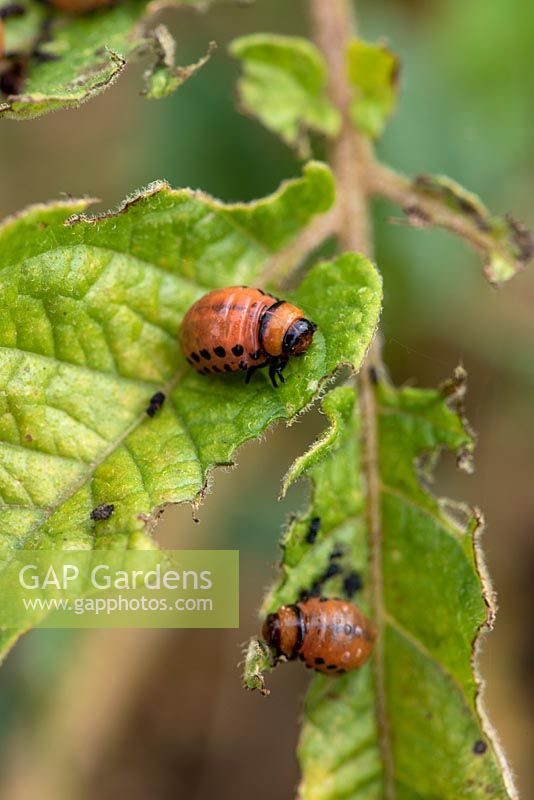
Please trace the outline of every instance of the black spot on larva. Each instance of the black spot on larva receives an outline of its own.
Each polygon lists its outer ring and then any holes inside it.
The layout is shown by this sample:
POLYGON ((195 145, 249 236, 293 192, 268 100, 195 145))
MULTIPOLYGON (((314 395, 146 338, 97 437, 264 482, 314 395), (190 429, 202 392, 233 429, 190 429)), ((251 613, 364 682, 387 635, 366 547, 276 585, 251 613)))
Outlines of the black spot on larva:
POLYGON ((215 365, 212 366, 212 371, 217 373, 221 373, 221 369, 215 365))
POLYGON ((113 514, 114 510, 114 504, 106 504, 104 503, 97 507, 92 510, 90 514, 90 518, 95 521, 100 521, 108 519, 113 514))
POLYGON ((211 359, 211 355, 208 350, 204 348, 200 350, 200 354, 205 360, 209 360, 211 359))
POLYGON ((224 347, 219 345, 214 348, 214 352, 217 356, 222 358, 226 356, 226 352, 224 347))
POLYGON ((226 363, 225 365, 224 363, 224 369, 229 372, 232 371, 232 366, 230 364, 226 363))
POLYGON ((326 668, 328 670, 337 670, 337 665, 333 664, 329 664, 331 665, 327 665, 326 668))
POLYGON ((311 665, 307 664, 305 665, 307 669, 311 669, 312 668, 311 665))
POLYGON ((344 627, 344 633, 348 636, 350 636, 353 632, 353 628, 351 624, 350 623, 346 623, 344 627))
POLYGON ((344 553, 342 548, 340 545, 336 545, 333 549, 329 556, 330 560, 333 560, 338 559, 342 557, 344 553))
POLYGON ((250 358, 253 360, 257 360, 261 357, 262 351, 260 350, 258 350, 253 353, 250 354, 250 358))
POLYGON ((320 665, 325 663, 324 659, 320 657, 316 657, 315 659, 315 663, 316 665, 320 665))
POLYGON ((146 412, 149 417, 154 417, 156 413, 160 410, 164 403, 165 399, 165 394, 162 392, 157 392, 151 397, 149 405, 146 409, 146 412))
POLYGON ((322 581, 325 581, 333 577, 341 572, 341 567, 335 563, 331 563, 328 567, 324 573, 322 577, 322 581))
POLYGON ((200 357, 196 352, 192 352, 191 355, 191 359, 198 363, 200 361, 200 357))
POLYGON ((186 359, 189 364, 192 365, 193 365, 194 362, 193 361, 191 358, 187 357, 186 359))
POLYGON ((244 350, 243 346, 239 344, 238 344, 232 347, 232 353, 237 357, 243 354, 244 350))
POLYGON ((336 674, 340 674, 338 675, 345 674, 346 672, 346 670, 342 668, 339 668, 336 674))
POLYGON ((361 576, 357 572, 353 571, 348 574, 345 578, 343 582, 343 590, 345 595, 350 598, 358 591, 362 589, 363 583, 361 576))
POLYGON ((320 528, 321 522, 321 517, 314 517, 311 521, 306 539, 307 543, 312 544, 315 542, 318 533, 320 528))
POLYGON ((473 748, 473 753, 477 755, 481 755, 485 753, 487 750, 487 744, 482 740, 478 740, 474 743, 473 748))
POLYGON ((329 598, 322 596, 319 598, 320 602, 327 602, 329 598))

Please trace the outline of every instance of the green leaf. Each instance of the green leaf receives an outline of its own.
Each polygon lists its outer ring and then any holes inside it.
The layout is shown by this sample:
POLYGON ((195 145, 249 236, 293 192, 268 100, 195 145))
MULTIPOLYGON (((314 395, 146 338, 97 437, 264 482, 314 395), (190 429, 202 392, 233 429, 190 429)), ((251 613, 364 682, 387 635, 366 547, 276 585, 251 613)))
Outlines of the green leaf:
POLYGON ((328 136, 336 136, 340 126, 340 114, 326 99, 326 86, 327 76, 325 62, 319 50, 307 40, 302 38, 264 34, 255 34, 235 39, 230 46, 230 53, 243 62, 243 73, 238 85, 240 100, 245 112, 258 117, 265 126, 279 135, 288 145, 296 147, 302 157, 309 155, 308 131, 313 130, 328 136))
MULTIPOLYGON (((374 389, 378 428, 377 466, 380 490, 381 541, 377 544, 367 533, 362 424, 353 389, 344 386, 326 395, 323 406, 331 425, 322 438, 291 469, 286 483, 305 473, 313 481, 310 507, 290 524, 282 540, 283 554, 281 575, 263 603, 262 616, 285 603, 293 603, 317 585, 325 596, 350 596, 343 581, 350 574, 359 576, 364 587, 353 600, 374 620, 380 638, 369 662, 361 669, 338 678, 319 675, 314 677, 305 702, 304 720, 298 751, 302 774, 299 796, 303 800, 339 800, 346 798, 430 798, 452 800, 469 796, 482 799, 515 797, 509 775, 482 708, 476 658, 480 633, 491 626, 494 613, 491 590, 484 572, 478 537, 481 526, 480 514, 460 509, 431 495, 427 487, 438 452, 444 448, 457 453, 460 465, 468 468, 473 444, 459 407, 464 390, 464 374, 460 371, 441 390, 397 389, 382 381, 374 389), (311 520, 318 516, 322 522, 314 543, 307 541, 311 520), (330 564, 340 564, 342 573, 323 579, 330 564)), ((245 685, 261 689, 262 671, 273 667, 269 657, 253 641, 246 664, 245 685)))
POLYGON ((144 76, 146 87, 143 93, 148 99, 161 99, 171 94, 206 64, 215 48, 215 43, 211 42, 207 53, 196 62, 185 67, 175 65, 175 55, 176 45, 175 41, 165 26, 160 25, 147 37, 146 45, 140 45, 139 52, 143 52, 146 46, 155 57, 153 65, 145 72, 144 76))
POLYGON ((378 138, 382 133, 389 117, 395 108, 397 96, 398 80, 400 66, 397 56, 383 43, 372 44, 355 38, 350 42, 347 52, 348 78, 356 93, 350 105, 351 118, 354 124, 360 131, 374 139, 378 138))
MULTIPOLYGON (((150 20, 150 4, 145 0, 124 0, 110 8, 83 15, 67 15, 47 9, 43 4, 29 0, 22 0, 27 12, 24 16, 6 20, 6 49, 20 55, 26 77, 17 93, 0 100, 0 116, 17 119, 28 119, 59 109, 76 107, 110 86, 125 68, 129 59, 135 56, 148 54, 155 64, 145 73, 146 87, 145 92, 149 97, 162 98, 173 91, 204 64, 208 56, 185 68, 175 67, 174 56, 175 45, 166 29, 160 25, 153 33, 147 30, 150 20), (48 60, 31 56, 36 47, 48 60), (48 19, 51 27, 43 34, 48 19)), ((198 5, 200 0, 168 0, 167 6, 198 5)))
POLYGON ((196 191, 174 191, 161 182, 129 200, 119 211, 88 219, 81 213, 88 202, 66 202, 31 208, 0 227, 0 545, 4 548, 131 548, 152 546, 151 533, 165 503, 200 503, 211 468, 230 463, 239 444, 259 436, 275 419, 291 420, 307 406, 341 362, 359 366, 377 325, 381 298, 381 281, 374 267, 361 256, 348 255, 314 266, 293 298, 320 327, 306 356, 288 365, 286 384, 275 391, 262 371, 247 387, 241 374, 203 377, 188 366, 178 346, 177 333, 182 316, 196 299, 213 287, 254 282, 270 255, 291 241, 315 214, 328 210, 333 200, 333 180, 327 166, 312 162, 305 167, 303 177, 286 182, 273 196, 248 204, 225 205, 196 191), (153 419, 144 413, 154 392, 164 391, 167 402, 153 419), (91 509, 108 502, 116 508, 109 520, 91 521, 91 509))
MULTIPOLYGON (((489 242, 486 255, 487 259, 484 272, 489 281, 496 286, 502 285, 516 275, 530 260, 534 253, 534 235, 510 215, 502 216, 493 215, 476 195, 468 191, 449 177, 440 175, 435 176, 421 175, 416 178, 413 183, 414 190, 422 196, 437 199, 453 211, 463 215, 470 224, 474 224, 477 230, 484 234, 489 242)), ((414 209, 414 224, 425 226, 425 220, 417 217, 417 209, 414 209)))

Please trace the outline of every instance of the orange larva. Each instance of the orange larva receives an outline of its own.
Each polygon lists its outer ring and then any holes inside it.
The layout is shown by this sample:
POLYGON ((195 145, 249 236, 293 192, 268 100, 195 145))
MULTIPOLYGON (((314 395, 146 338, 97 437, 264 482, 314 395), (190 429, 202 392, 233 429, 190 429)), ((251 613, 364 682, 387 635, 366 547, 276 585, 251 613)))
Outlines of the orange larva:
POLYGON ((282 373, 290 356, 302 355, 309 347, 317 326, 307 318, 302 310, 259 289, 244 287, 228 287, 212 291, 200 298, 188 311, 183 320, 180 331, 181 347, 189 363, 201 374, 231 372, 239 370, 246 371, 246 384, 256 369, 268 366, 270 379, 276 388, 276 377, 285 382, 282 373))
POLYGON ((341 599, 310 598, 295 605, 282 606, 277 612, 268 616, 263 626, 262 635, 266 642, 276 650, 278 656, 282 655, 289 659, 297 657, 305 662, 306 666, 324 674, 336 675, 361 667, 367 660, 372 651, 375 634, 372 624, 355 605, 341 599))

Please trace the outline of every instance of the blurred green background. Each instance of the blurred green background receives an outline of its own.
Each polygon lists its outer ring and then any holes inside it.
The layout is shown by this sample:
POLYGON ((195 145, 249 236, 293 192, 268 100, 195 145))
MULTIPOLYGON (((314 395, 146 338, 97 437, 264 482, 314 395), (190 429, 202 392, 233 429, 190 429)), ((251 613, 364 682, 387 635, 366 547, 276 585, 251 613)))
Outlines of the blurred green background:
MULTIPOLYGON (((293 459, 324 426, 324 419, 313 411, 288 430, 279 426, 262 441, 242 449, 236 470, 217 472, 196 526, 187 508, 168 509, 159 530, 160 539, 171 546, 240 547, 242 562, 241 630, 237 631, 37 631, 22 640, 0 672, 0 796, 14 800, 84 800, 88 798, 180 798, 291 797, 298 776, 294 754, 299 710, 308 678, 295 664, 278 670, 269 681, 273 693, 268 700, 241 691, 238 667, 243 642, 257 629, 256 606, 275 569, 279 531, 287 514, 305 504, 306 484, 293 488, 284 503, 276 503, 280 479, 293 459)), ((525 798, 533 796, 534 639, 531 618, 534 605, 534 394, 534 276, 528 270, 498 293, 483 280, 479 259, 446 233, 413 231, 387 222, 400 212, 380 203, 375 207, 376 257, 385 279, 384 332, 386 357, 395 381, 435 386, 462 360, 471 377, 467 411, 479 437, 476 474, 468 478, 455 472, 452 458, 444 458, 437 472, 436 491, 478 504, 486 513, 485 548, 500 606, 495 631, 486 639, 480 665, 487 683, 486 702, 525 798)), ((255 31, 309 34, 305 1, 257 0, 254 4, 218 6, 205 15, 183 9, 163 18, 177 37, 180 63, 196 60, 213 38, 219 46, 210 63, 170 99, 151 103, 139 97, 143 65, 133 65, 112 89, 76 112, 60 112, 30 123, 0 122, 0 215, 65 194, 97 196, 105 209, 154 179, 165 178, 174 186, 198 187, 224 200, 246 200, 266 194, 300 169, 290 152, 255 121, 239 115, 234 104, 237 67, 226 55, 226 44, 236 36, 255 31)), ((534 9, 530 0, 359 0, 362 35, 372 39, 386 36, 403 61, 400 106, 379 147, 382 157, 408 173, 445 172, 479 194, 495 212, 510 211, 532 225, 534 9)))

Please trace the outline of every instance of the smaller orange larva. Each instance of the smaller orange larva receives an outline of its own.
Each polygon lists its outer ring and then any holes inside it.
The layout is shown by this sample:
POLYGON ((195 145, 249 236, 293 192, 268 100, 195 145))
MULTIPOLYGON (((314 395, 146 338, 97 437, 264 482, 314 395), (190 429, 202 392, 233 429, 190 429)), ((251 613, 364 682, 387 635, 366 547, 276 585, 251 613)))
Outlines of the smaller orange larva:
POLYGON ((290 357, 302 355, 310 346, 317 326, 306 317, 304 311, 288 302, 277 298, 259 289, 240 286, 212 290, 196 301, 186 313, 180 328, 180 339, 182 350, 188 362, 201 374, 231 372, 239 370, 246 371, 246 384, 258 368, 269 366, 269 376, 276 389, 276 377, 285 382, 282 373, 290 357))
POLYGON ((269 645, 274 648, 278 656, 284 656, 289 659, 298 658, 306 663, 307 667, 325 674, 336 675, 359 668, 366 662, 372 651, 375 637, 374 627, 359 608, 343 599, 310 598, 296 604, 283 606, 276 612, 267 616, 262 629, 262 636, 269 645))

